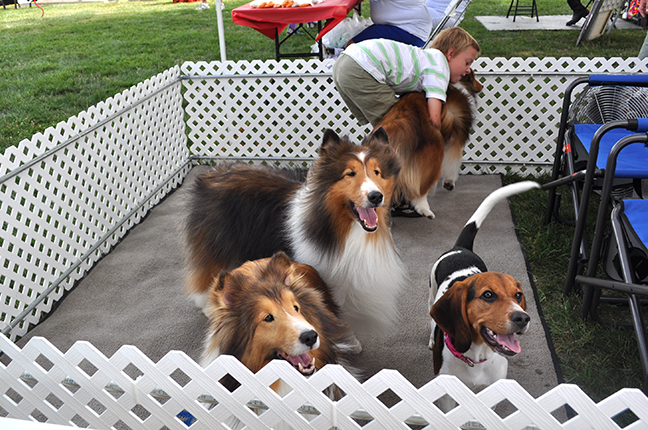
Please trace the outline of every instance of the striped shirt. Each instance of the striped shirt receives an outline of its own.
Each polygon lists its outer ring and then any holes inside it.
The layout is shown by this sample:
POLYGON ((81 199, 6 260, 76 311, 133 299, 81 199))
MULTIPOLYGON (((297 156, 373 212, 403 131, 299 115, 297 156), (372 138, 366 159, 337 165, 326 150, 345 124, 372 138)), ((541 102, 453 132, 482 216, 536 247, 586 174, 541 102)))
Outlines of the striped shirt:
POLYGON ((391 87, 397 95, 415 91, 424 91, 427 98, 435 98, 445 102, 447 89, 450 79, 450 73, 447 59, 441 51, 434 49, 426 50, 409 45, 386 39, 371 39, 349 45, 342 53, 351 57, 380 83, 385 83, 391 87))

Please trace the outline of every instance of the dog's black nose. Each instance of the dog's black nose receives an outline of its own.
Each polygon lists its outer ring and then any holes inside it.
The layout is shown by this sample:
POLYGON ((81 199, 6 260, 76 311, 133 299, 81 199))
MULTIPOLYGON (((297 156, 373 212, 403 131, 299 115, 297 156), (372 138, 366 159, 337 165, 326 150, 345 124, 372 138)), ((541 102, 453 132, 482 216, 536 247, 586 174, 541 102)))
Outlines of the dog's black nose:
POLYGON ((523 328, 528 324, 530 320, 530 316, 524 312, 514 312, 511 317, 511 321, 516 324, 519 328, 523 328))
POLYGON ((314 330, 308 330, 310 331, 303 332, 300 336, 300 342, 310 347, 312 347, 316 342, 318 338, 318 333, 314 330))
POLYGON ((377 206, 382 203, 383 199, 383 196, 381 192, 377 191, 373 191, 369 193, 367 199, 368 197, 369 202, 376 206, 377 206))

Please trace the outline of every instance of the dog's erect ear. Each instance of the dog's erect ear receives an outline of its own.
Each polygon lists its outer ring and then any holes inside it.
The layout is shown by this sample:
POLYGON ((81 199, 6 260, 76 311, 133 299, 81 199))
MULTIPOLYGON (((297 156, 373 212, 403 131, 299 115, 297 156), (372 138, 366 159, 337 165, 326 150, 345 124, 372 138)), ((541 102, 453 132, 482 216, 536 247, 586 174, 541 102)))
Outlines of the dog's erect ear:
POLYGON ((381 125, 371 133, 366 140, 366 144, 369 145, 375 142, 379 142, 388 146, 389 142, 389 138, 387 132, 381 125))
POLYGON ((431 308, 430 314, 440 328, 452 338, 454 346, 460 353, 464 353, 469 349, 472 342, 472 337, 470 327, 467 318, 467 310, 466 303, 470 284, 466 281, 457 282, 447 291, 443 295, 431 308))
POLYGON ((336 303, 330 290, 325 282, 315 268, 308 265, 296 263, 293 262, 291 269, 291 276, 297 287, 313 289, 320 293, 325 304, 329 311, 336 315, 340 315, 340 310, 336 303))
POLYGON ((211 294, 213 298, 214 295, 220 295, 221 300, 225 306, 230 308, 236 305, 238 301, 237 296, 232 292, 234 291, 233 284, 233 278, 229 271, 221 271, 215 280, 215 284, 211 294))
POLYGON ((324 133, 323 139, 319 151, 319 156, 322 157, 326 156, 327 152, 334 147, 338 146, 340 144, 341 140, 335 131, 331 129, 326 129, 324 133))
POLYGON ((291 285, 293 281, 290 268, 292 266, 293 262, 284 252, 280 251, 273 255, 264 271, 261 275, 261 277, 267 277, 280 280, 287 286, 291 285))
POLYGON ((389 144, 388 136, 387 133, 383 127, 378 127, 362 143, 363 146, 368 146, 370 150, 370 155, 382 160, 382 173, 384 177, 397 176, 400 172, 402 165, 401 160, 389 144))

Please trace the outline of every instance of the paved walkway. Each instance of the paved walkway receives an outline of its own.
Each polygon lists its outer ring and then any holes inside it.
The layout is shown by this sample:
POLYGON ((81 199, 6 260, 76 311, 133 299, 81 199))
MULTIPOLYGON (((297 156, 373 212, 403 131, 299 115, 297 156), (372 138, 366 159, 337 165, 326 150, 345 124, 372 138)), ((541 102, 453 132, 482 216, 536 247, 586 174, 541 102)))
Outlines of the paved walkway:
MULTIPOLYGON (((163 201, 107 256, 99 262, 48 318, 17 343, 21 346, 32 336, 44 336, 64 352, 77 340, 87 340, 109 357, 123 344, 135 345, 155 362, 172 349, 184 351, 198 361, 207 325, 206 317, 183 294, 183 264, 182 235, 178 228, 186 212, 186 188, 204 167, 197 167, 191 172, 180 189, 163 201)), ((367 378, 384 368, 396 369, 418 388, 433 377, 432 354, 427 345, 429 337, 429 310, 427 306, 430 269, 440 254, 451 248, 464 224, 476 208, 489 193, 501 186, 500 175, 469 175, 460 177, 455 190, 451 192, 441 189, 429 200, 437 219, 413 218, 394 218, 392 228, 394 239, 409 272, 409 287, 398 300, 402 318, 391 336, 361 337, 364 348, 358 359, 367 378)), ((491 270, 508 273, 522 282, 532 322, 528 333, 520 337, 522 352, 509 360, 509 378, 517 380, 532 396, 537 397, 560 383, 546 330, 527 271, 526 262, 516 234, 509 206, 503 201, 494 208, 477 235, 475 248, 491 270)))
MULTIPOLYGON (((567 26, 565 23, 571 19, 571 15, 539 15, 539 21, 528 16, 517 16, 514 23, 512 15, 507 18, 504 16, 477 16, 475 17, 484 27, 490 31, 523 30, 581 30, 586 19, 581 19, 577 25, 567 26)), ((630 22, 620 19, 616 21, 616 29, 639 29, 640 27, 630 22)))

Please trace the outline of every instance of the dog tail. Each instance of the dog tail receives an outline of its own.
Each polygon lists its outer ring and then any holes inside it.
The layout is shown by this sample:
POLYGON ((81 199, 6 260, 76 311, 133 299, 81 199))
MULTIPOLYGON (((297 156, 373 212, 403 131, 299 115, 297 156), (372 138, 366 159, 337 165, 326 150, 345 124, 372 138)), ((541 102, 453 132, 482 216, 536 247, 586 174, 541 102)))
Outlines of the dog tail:
POLYGON ((456 242, 454 247, 461 247, 472 251, 474 239, 481 225, 494 206, 501 201, 511 196, 536 188, 541 188, 539 183, 532 181, 524 181, 502 187, 496 190, 486 197, 465 225, 456 242))

